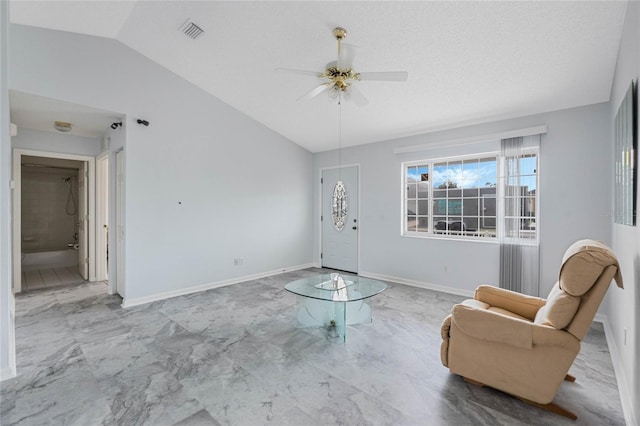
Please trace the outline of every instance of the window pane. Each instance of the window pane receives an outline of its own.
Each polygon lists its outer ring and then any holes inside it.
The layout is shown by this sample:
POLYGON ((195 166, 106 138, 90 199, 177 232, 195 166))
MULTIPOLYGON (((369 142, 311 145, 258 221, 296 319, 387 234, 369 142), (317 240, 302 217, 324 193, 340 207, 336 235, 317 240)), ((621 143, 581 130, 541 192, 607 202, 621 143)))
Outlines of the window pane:
POLYGON ((505 221, 505 236, 511 238, 516 238, 519 236, 520 226, 520 218, 506 218, 505 221))
POLYGON ((462 189, 453 189, 449 188, 447 192, 447 197, 450 198, 454 197, 456 198, 460 198, 462 195, 462 189))
POLYGON ((522 215, 526 217, 534 217, 535 219, 536 213, 536 198, 534 197, 526 197, 523 201, 523 213, 522 215))
POLYGON ((447 231, 447 224, 446 217, 440 217, 434 217, 434 233, 443 233, 447 231))
POLYGON ((449 217, 447 223, 448 230, 452 232, 459 232, 464 230, 464 225, 461 217, 449 217))
POLYGON ((407 228, 406 230, 410 232, 416 231, 417 220, 415 216, 407 216, 407 228))
POLYGON ((420 198, 424 199, 428 198, 429 194, 429 187, 428 182, 419 182, 417 185, 417 197, 420 198))
POLYGON ((464 199, 463 204, 463 215, 466 216, 478 216, 479 214, 479 199, 477 198, 471 198, 469 199, 464 199))
POLYGON ((427 216, 429 212, 429 201, 427 200, 420 200, 417 202, 418 204, 417 214, 427 216))
POLYGON ((420 165, 422 166, 417 166, 417 175, 419 176, 419 180, 423 182, 427 182, 430 180, 429 177, 429 170, 428 166, 424 165, 420 165))
POLYGON ((520 185, 524 188, 524 192, 523 195, 529 195, 530 191, 535 191, 536 187, 536 177, 535 175, 533 176, 525 176, 521 177, 520 181, 520 185))
POLYGON ((509 217, 522 216, 522 208, 521 201, 520 197, 505 197, 505 216, 509 217))
POLYGON ((432 179, 434 189, 440 189, 447 188, 447 163, 435 163, 434 167, 432 179))
POLYGON ((492 230, 495 231, 496 229, 496 217, 486 216, 482 216, 480 219, 480 228, 484 231, 488 230, 492 230))
POLYGON ((419 176, 417 172, 417 167, 413 166, 411 167, 407 167, 407 173, 406 180, 408 183, 411 182, 415 182, 419 181, 419 176))
POLYGON ((479 219, 477 218, 465 217, 464 221, 465 227, 465 231, 472 232, 476 232, 479 228, 479 219))
POLYGON ((428 224, 429 222, 428 217, 418 217, 417 230, 417 231, 422 232, 427 232, 428 230, 428 224))
POLYGON ((409 215, 416 215, 417 213, 417 205, 415 200, 407 200, 406 207, 406 214, 409 215))
POLYGON ((415 184, 408 184, 407 187, 407 198, 416 198, 417 194, 417 185, 415 184))
POLYGON ((497 162, 496 157, 491 157, 489 158, 483 158, 479 160, 478 165, 478 180, 483 187, 497 187, 497 162))
POLYGON ((535 175, 537 171, 537 157, 534 153, 530 155, 526 155, 520 158, 520 175, 535 175))
POLYGON ((463 197, 466 198, 476 198, 479 196, 480 192, 479 188, 468 188, 463 190, 463 197))
POLYGON ((433 201, 433 215, 446 215, 446 208, 447 204, 446 203, 446 199, 437 199, 433 201))
POLYGON ((447 190, 445 189, 438 189, 434 188, 433 193, 434 198, 446 198, 447 194, 447 190))
POLYGON ((462 200, 460 199, 453 199, 449 198, 447 202, 447 215, 461 215, 462 213, 462 200))
POLYGON ((496 199, 495 194, 484 194, 481 198, 481 207, 480 205, 481 211, 481 215, 488 216, 497 216, 496 205, 496 199))
POLYGON ((462 172, 462 188, 477 188, 478 186, 479 171, 478 166, 478 159, 468 160, 463 163, 462 172))

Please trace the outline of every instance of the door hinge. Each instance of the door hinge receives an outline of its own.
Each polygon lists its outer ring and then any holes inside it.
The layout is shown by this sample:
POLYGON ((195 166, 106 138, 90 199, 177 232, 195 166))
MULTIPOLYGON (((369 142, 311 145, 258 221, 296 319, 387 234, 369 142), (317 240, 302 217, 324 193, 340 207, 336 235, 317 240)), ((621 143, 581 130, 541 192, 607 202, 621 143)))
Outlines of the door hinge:
POLYGON ((320 256, 321 259, 323 259, 323 253, 321 253, 320 256))
POLYGON ((321 178, 321 184, 323 184, 323 178, 321 178))
POLYGON ((323 220, 323 216, 321 214, 321 223, 323 220))

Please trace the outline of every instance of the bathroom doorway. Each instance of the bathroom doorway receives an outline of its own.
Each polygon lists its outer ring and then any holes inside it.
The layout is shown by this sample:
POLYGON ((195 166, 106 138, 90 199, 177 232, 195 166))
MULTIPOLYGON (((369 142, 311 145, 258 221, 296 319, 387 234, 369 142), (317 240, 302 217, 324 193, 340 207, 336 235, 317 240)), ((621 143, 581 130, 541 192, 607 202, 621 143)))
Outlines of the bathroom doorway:
POLYGON ((17 149, 14 153, 14 260, 13 286, 16 293, 40 289, 79 284, 96 278, 93 262, 95 230, 88 225, 94 223, 94 158, 76 155, 58 154, 17 149))

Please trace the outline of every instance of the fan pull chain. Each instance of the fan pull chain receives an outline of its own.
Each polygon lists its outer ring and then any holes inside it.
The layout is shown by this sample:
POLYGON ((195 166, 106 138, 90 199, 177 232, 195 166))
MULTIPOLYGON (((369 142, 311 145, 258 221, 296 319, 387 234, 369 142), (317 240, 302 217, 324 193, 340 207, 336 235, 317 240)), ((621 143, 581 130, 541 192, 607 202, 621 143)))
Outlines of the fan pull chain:
POLYGON ((338 180, 342 181, 341 180, 341 165, 342 149, 341 144, 342 146, 342 104, 341 100, 342 96, 342 94, 339 90, 338 95, 339 117, 339 150, 338 154, 339 158, 339 173, 338 180))

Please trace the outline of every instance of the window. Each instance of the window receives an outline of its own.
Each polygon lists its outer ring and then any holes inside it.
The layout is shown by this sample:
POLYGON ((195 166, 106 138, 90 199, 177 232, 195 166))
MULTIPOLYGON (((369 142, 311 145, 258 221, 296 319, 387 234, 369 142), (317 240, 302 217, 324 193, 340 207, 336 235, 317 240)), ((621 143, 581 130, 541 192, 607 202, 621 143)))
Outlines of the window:
POLYGON ((537 173, 537 151, 523 156, 502 158, 497 154, 489 154, 403 163, 404 194, 403 235, 416 236, 444 236, 486 239, 495 239, 499 232, 509 232, 505 235, 536 237, 537 173), (501 168, 504 172, 502 183, 499 177, 501 168))
POLYGON ((504 158, 504 174, 505 178, 504 199, 504 213, 505 219, 504 224, 504 234, 506 238, 517 238, 536 239, 537 175, 537 156, 534 152, 521 155, 504 158))

